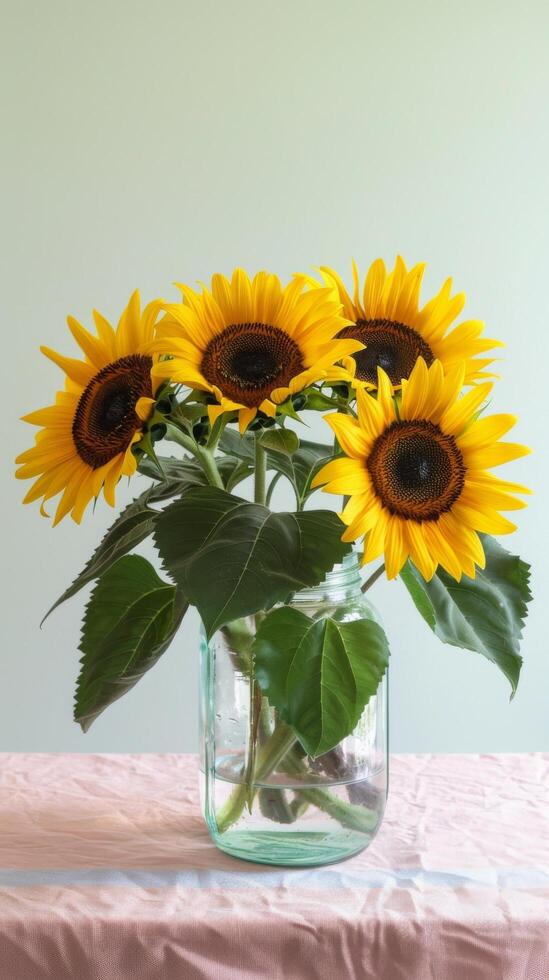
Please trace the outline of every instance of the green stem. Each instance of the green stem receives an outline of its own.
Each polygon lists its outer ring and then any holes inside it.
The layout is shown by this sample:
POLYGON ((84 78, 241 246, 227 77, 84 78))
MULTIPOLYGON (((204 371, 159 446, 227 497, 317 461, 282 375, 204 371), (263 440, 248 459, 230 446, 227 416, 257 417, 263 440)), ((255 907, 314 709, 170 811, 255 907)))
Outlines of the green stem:
POLYGON ((211 428, 210 435, 207 441, 207 448, 213 454, 217 448, 217 447, 228 421, 229 417, 227 413, 222 414, 218 418, 211 428))
POLYGON ((225 803, 216 814, 216 819, 217 831, 221 834, 227 831, 240 817, 246 805, 248 798, 248 787, 245 783, 241 783, 231 793, 225 803))
POLYGON ((167 427, 165 438, 169 441, 176 443, 196 457, 197 443, 177 425, 172 422, 170 423, 166 423, 167 427))
POLYGON ((173 424, 167 424, 166 438, 182 447, 196 458, 203 470, 210 485, 224 490, 224 485, 221 476, 217 467, 213 453, 207 448, 199 445, 188 435, 179 428, 173 424))
POLYGON ((272 735, 258 756, 257 765, 255 776, 256 780, 260 781, 270 774, 274 769, 278 768, 279 764, 288 752, 295 744, 297 741, 296 735, 290 727, 280 721, 272 735))
POLYGON ((380 817, 376 812, 365 807, 348 803, 324 789, 308 787, 300 788, 297 795, 302 800, 317 807, 339 822, 342 826, 365 833, 374 829, 380 817))
MULTIPOLYGON (((295 790, 297 800, 317 807, 339 822, 342 826, 363 832, 367 832, 375 828, 378 818, 376 812, 365 807, 347 803, 326 789, 306 786, 295 790)), ((292 748, 288 753, 284 761, 284 770, 291 774, 299 774, 306 771, 303 761, 292 748)))
MULTIPOLYGON (((273 734, 257 754, 254 781, 260 781, 272 772, 279 764, 289 750, 296 742, 295 733, 284 724, 279 724, 273 734)), ((238 820, 249 798, 250 786, 243 782, 234 790, 218 813, 216 819, 218 832, 223 833, 238 820)))
POLYGON ((261 431, 255 432, 254 487, 254 500, 256 503, 265 504, 266 496, 266 452, 260 442, 261 431))
POLYGON ((247 805, 251 814, 254 795, 254 775, 256 771, 256 760, 261 710, 262 698, 260 687, 256 680, 255 675, 253 654, 252 654, 249 692, 249 701, 250 735, 248 749, 248 758, 245 775, 245 783, 248 788, 247 805))
MULTIPOLYGON (((365 807, 345 802, 325 789, 305 786, 295 788, 295 819, 299 815, 304 804, 315 806, 336 820, 343 826, 366 833, 375 827, 378 817, 375 812, 365 807)), ((304 763, 298 758, 293 750, 297 740, 292 730, 280 721, 272 735, 257 753, 255 773, 253 777, 254 783, 260 782, 284 762, 283 771, 293 774, 305 773, 304 763)), ((236 787, 218 813, 216 819, 218 833, 224 833, 239 819, 247 804, 250 809, 250 800, 257 789, 244 782, 236 787)))
POLYGON ((227 644, 234 667, 245 675, 249 675, 251 670, 251 647, 255 638, 255 634, 250 631, 245 619, 241 618, 225 625, 220 629, 223 635, 227 644))
POLYGON ((224 484, 215 461, 214 455, 211 451, 204 447, 197 445, 197 451, 196 456, 203 469, 208 481, 211 485, 220 489, 224 489, 224 484))
POLYGON ((381 576, 385 570, 385 565, 383 562, 378 568, 366 581, 361 588, 362 593, 366 593, 375 583, 381 576))

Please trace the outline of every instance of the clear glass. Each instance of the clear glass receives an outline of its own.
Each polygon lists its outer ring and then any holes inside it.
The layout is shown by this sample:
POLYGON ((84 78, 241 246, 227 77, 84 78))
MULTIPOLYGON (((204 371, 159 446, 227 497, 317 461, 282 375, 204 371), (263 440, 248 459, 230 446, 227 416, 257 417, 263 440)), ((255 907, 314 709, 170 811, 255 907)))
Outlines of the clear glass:
MULTIPOLYGON (((209 644, 201 630, 201 793, 204 818, 216 846, 234 856, 259 863, 294 866, 318 865, 339 861, 360 851, 370 844, 381 823, 387 795, 387 678, 383 680, 376 695, 370 699, 353 733, 325 755, 315 758, 306 755, 291 729, 284 723, 249 676, 249 650, 255 628, 254 616, 233 622, 215 634, 209 644)), ((335 568, 318 587, 297 593, 290 604, 313 619, 329 616, 343 623, 366 617, 379 622, 378 613, 362 593, 357 555, 353 554, 335 568)))

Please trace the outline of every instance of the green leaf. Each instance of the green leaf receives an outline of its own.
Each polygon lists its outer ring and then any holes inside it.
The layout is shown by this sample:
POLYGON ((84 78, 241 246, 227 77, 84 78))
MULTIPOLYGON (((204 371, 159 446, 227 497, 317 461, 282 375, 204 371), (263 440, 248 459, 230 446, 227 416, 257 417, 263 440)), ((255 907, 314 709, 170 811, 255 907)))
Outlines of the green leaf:
POLYGON ((153 666, 169 645, 179 626, 187 605, 176 592, 176 587, 161 580, 152 566, 143 558, 135 555, 122 557, 98 580, 86 609, 80 645, 83 654, 76 692, 74 716, 85 732, 105 708, 122 696, 153 666))
POLYGON ((232 459, 228 457, 217 457, 216 462, 227 492, 231 492, 235 487, 246 479, 253 475, 254 471, 254 467, 253 463, 249 463, 244 460, 232 459))
MULTIPOLYGON (((130 552, 152 533, 157 512, 150 506, 180 495, 191 486, 206 486, 207 481, 202 468, 191 460, 160 457, 160 462, 167 479, 149 488, 126 507, 107 531, 98 547, 76 578, 45 614, 42 624, 55 609, 108 569, 117 559, 130 552)), ((238 459, 220 457, 218 463, 220 472, 227 489, 231 490, 253 472, 253 467, 238 459)), ((144 475, 153 476, 158 480, 158 472, 150 460, 141 459, 139 469, 144 475)))
POLYGON ((173 413, 172 417, 174 420, 185 419, 194 422, 202 418, 207 418, 208 413, 207 406, 203 403, 194 404, 191 402, 180 402, 173 413))
POLYGON ((260 445, 264 448, 271 451, 284 454, 286 456, 291 456, 299 447, 299 439, 295 432, 289 429, 278 428, 276 429, 265 429, 259 439, 260 445))
POLYGON ((132 550, 152 533, 156 511, 149 505, 169 499, 179 494, 189 483, 171 477, 167 482, 159 484, 148 489, 125 508, 111 527, 107 531, 98 547, 77 577, 46 613, 42 622, 61 604, 76 594, 87 584, 97 578, 111 566, 118 559, 132 550))
POLYGON ((253 464, 240 459, 220 456, 222 457, 216 457, 216 463, 225 487, 229 491, 252 474, 254 470, 253 464))
POLYGON ((305 392, 307 395, 307 409, 315 411, 325 411, 329 410, 333 411, 337 406, 337 402, 333 399, 316 390, 312 390, 309 392, 305 392))
POLYGON ((340 541, 344 527, 336 514, 330 511, 311 511, 304 513, 273 513, 265 506, 248 502, 217 488, 192 489, 158 515, 154 534, 156 546, 162 558, 164 568, 179 586, 189 602, 197 606, 209 637, 217 629, 234 619, 268 609, 301 588, 318 584, 329 570, 350 551, 351 546, 340 541))
POLYGON ((368 701, 376 692, 388 664, 389 649, 384 630, 372 620, 364 619, 342 624, 330 618, 312 620, 298 610, 286 607, 272 611, 261 622, 253 647, 257 678, 264 694, 279 711, 284 720, 293 727, 307 753, 314 756, 325 754, 354 730, 368 701))
POLYGON ((408 562, 401 573, 401 577, 419 611, 441 642, 480 653, 499 667, 511 684, 513 698, 517 688, 522 662, 519 651, 523 625, 527 614, 527 604, 532 598, 529 586, 529 565, 516 556, 508 552, 492 537, 483 536, 483 545, 486 557, 485 570, 478 569, 475 580, 464 576, 459 583, 440 568, 430 582, 426 582, 412 563, 408 562))
MULTIPOLYGON (((280 452, 267 451, 267 468, 282 473, 292 484, 299 502, 304 502, 311 493, 310 484, 315 474, 333 455, 333 448, 328 444, 320 444, 313 441, 302 440, 298 449, 289 458, 280 452)), ((225 429, 219 445, 222 452, 253 464, 254 458, 254 442, 253 435, 247 433, 243 437, 233 430, 225 429)), ((280 430, 285 432, 290 430, 280 430)))
POLYGON ((323 445, 312 442, 302 441, 300 447, 288 461, 281 458, 277 468, 289 478, 293 485, 298 499, 301 503, 305 502, 312 492, 310 486, 312 480, 317 471, 333 456, 332 448, 328 445, 323 445))
MULTIPOLYGON (((182 458, 157 456, 158 461, 164 474, 166 479, 174 481, 180 481, 181 483, 202 485, 206 482, 202 469, 194 460, 187 458, 182 458)), ((140 457, 138 464, 138 469, 141 474, 159 481, 159 474, 157 469, 153 462, 147 457, 140 457)))
POLYGON ((301 422, 303 421, 293 404, 293 400, 290 396, 282 403, 277 406, 277 411, 278 415, 289 417, 296 421, 301 422))
POLYGON ((408 561, 401 570, 400 577, 406 586, 418 610, 433 631, 436 625, 436 612, 429 596, 424 587, 426 584, 423 579, 419 576, 414 566, 408 561))
POLYGON ((219 449, 227 455, 236 457, 242 460, 254 461, 254 438, 252 434, 247 433, 242 436, 233 429, 226 428, 221 437, 219 444, 219 449))
MULTIPOLYGON (((188 486, 194 485, 201 486, 208 485, 207 479, 201 466, 194 460, 186 458, 180 459, 172 457, 156 457, 168 481, 181 482, 181 492, 188 486)), ((216 462, 225 486, 230 490, 238 483, 247 478, 253 470, 253 455, 247 466, 240 456, 233 458, 226 456, 217 457, 216 462)), ((159 476, 158 471, 150 459, 143 457, 138 464, 140 473, 158 480, 159 476)), ((171 496, 176 496, 175 492, 171 496)))

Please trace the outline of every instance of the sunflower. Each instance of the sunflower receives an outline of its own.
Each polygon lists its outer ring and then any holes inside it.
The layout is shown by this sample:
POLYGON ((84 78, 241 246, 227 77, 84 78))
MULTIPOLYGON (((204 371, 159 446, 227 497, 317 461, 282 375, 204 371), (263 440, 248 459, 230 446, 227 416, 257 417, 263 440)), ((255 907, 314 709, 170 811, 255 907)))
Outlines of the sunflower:
POLYGON ((498 512, 524 507, 513 493, 530 493, 526 487, 499 479, 486 470, 529 453, 529 449, 517 444, 498 441, 517 421, 511 414, 478 417, 480 408, 493 385, 483 382, 458 398, 463 382, 463 366, 445 376, 440 361, 434 361, 429 368, 421 357, 402 386, 401 403, 397 406, 388 375, 378 367, 377 398, 362 389, 357 390, 358 420, 339 414, 325 416, 346 456, 327 463, 314 479, 313 487, 324 485, 326 491, 350 496, 341 516, 347 527, 342 539, 350 542, 364 535, 364 563, 384 554, 388 578, 396 577, 409 556, 426 580, 430 580, 439 564, 459 582, 462 573, 475 578, 475 566, 484 567, 485 557, 478 533, 503 534, 514 531, 516 526, 498 512))
POLYGON ((151 415, 157 383, 151 380, 152 357, 150 350, 159 303, 151 303, 141 313, 139 293, 135 291, 121 317, 116 331, 98 311, 93 312, 98 336, 90 333, 72 317, 68 317, 69 330, 85 355, 83 361, 65 357, 46 347, 41 348, 42 352, 63 370, 66 376, 65 388, 56 395, 55 404, 24 416, 23 420, 42 427, 36 436, 34 447, 21 454, 16 461, 20 466, 16 474, 19 479, 37 478, 24 499, 26 503, 42 498, 41 510, 45 517, 44 503, 62 491, 53 522, 55 526, 70 510, 74 520, 79 523, 88 504, 103 489, 105 500, 114 507, 115 487, 120 477, 133 475, 137 464, 131 447, 142 438, 143 423, 151 415))
MULTIPOLYGON (((357 381, 376 387, 378 366, 386 372, 393 386, 398 387, 403 379, 409 376, 419 356, 429 366, 438 358, 446 372, 464 363, 464 384, 469 385, 490 376, 485 370, 494 360, 477 356, 503 343, 482 336, 484 324, 477 320, 466 320, 447 333, 450 324, 461 314, 465 301, 464 293, 451 296, 452 280, 448 278, 436 296, 420 309, 419 296, 425 264, 417 264, 408 271, 402 258, 398 256, 393 270, 388 274, 382 259, 375 260, 367 273, 361 297, 358 269, 353 261, 354 292, 352 300, 339 274, 328 267, 320 267, 324 283, 336 287, 343 306, 343 314, 354 323, 343 329, 339 337, 359 339, 366 347, 355 355, 357 381)), ((309 284, 316 283, 308 277, 309 284)))
POLYGON ((211 394, 216 401, 207 408, 212 423, 224 412, 237 412, 242 433, 259 412, 274 418, 278 405, 313 382, 328 378, 335 380, 348 377, 346 370, 335 363, 363 348, 361 342, 354 339, 335 340, 336 335, 350 322, 341 316, 341 304, 333 287, 304 291, 304 283, 295 280, 283 288, 278 278, 267 272, 260 272, 251 279, 243 269, 235 269, 231 281, 219 274, 212 276, 211 291, 205 287, 199 292, 180 284, 183 302, 163 305, 167 315, 158 326, 154 351, 170 358, 161 360, 153 369, 155 379, 168 379, 211 394))

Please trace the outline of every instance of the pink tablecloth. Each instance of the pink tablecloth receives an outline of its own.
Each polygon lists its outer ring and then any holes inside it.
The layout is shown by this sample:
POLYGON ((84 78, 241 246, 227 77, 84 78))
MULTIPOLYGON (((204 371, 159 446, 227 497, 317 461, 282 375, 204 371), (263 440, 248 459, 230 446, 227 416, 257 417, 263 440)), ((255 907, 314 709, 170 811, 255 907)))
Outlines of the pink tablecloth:
POLYGON ((549 980, 549 755, 407 755, 392 757, 390 799, 383 828, 369 850, 340 865, 304 870, 275 869, 236 861, 213 848, 199 814, 195 757, 170 755, 0 755, 0 980, 238 980, 346 980, 549 980))

